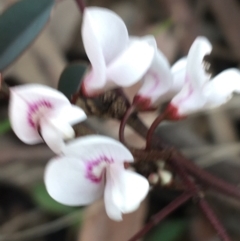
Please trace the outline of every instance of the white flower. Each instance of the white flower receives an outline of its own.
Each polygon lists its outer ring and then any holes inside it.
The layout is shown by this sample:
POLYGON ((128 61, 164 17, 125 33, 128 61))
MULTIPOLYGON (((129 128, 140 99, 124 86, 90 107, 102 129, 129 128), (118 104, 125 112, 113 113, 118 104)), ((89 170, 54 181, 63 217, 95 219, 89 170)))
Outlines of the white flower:
POLYGON ((88 137, 79 138, 67 144, 63 152, 64 156, 58 157, 51 159, 46 168, 44 178, 47 190, 52 197, 57 201, 63 204, 73 206, 84 205, 89 204, 104 196, 106 212, 111 219, 118 221, 122 219, 122 213, 128 213, 137 209, 147 194, 149 189, 149 182, 142 176, 129 170, 124 169, 124 161, 133 162, 133 155, 119 142, 110 138, 102 136, 93 135, 88 137))
POLYGON ((89 7, 85 9, 83 17, 82 32, 83 43, 88 57, 91 63, 92 67, 89 73, 84 77, 82 88, 86 95, 93 95, 97 93, 116 86, 127 87, 125 86, 130 86, 139 81, 150 65, 154 54, 154 49, 145 41, 130 41, 129 38, 127 29, 122 19, 116 14, 108 9, 97 7, 89 7))
POLYGON ((44 140, 47 144, 54 152, 59 153, 64 145, 63 139, 69 139, 74 137, 74 131, 71 125, 77 123, 86 119, 86 116, 82 109, 76 106, 71 105, 68 99, 60 92, 49 87, 36 84, 30 84, 10 88, 10 96, 9 115, 12 128, 16 135, 24 142, 28 144, 34 144, 42 142, 44 140))
POLYGON ((146 36, 141 39, 147 42, 152 46, 153 46, 155 51, 153 60, 147 72, 143 78, 143 84, 135 97, 133 102, 139 109, 146 110, 155 107, 159 104, 165 101, 168 101, 174 97, 182 88, 183 82, 181 78, 174 78, 173 74, 177 72, 180 64, 178 61, 171 69, 168 61, 164 55, 157 47, 156 41, 153 36, 146 36))
POLYGON ((234 68, 226 70, 221 73, 215 77, 211 79, 209 74, 206 73, 204 66, 204 57, 212 51, 212 47, 209 41, 204 37, 198 37, 194 42, 191 47, 188 54, 187 58, 183 58, 179 63, 178 70, 175 74, 174 78, 183 79, 179 81, 184 81, 184 85, 182 89, 172 100, 168 108, 168 111, 171 112, 172 117, 178 118, 185 115, 198 111, 215 107, 219 106, 227 102, 231 97, 234 92, 240 92, 240 74, 239 70, 234 68))

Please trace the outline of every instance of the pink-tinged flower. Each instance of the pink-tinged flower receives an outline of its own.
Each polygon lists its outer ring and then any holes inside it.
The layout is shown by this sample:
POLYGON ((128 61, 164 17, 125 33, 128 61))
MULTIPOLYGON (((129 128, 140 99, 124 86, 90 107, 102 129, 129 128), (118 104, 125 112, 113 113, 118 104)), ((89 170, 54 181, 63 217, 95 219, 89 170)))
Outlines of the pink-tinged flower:
POLYGON ((183 84, 180 78, 173 78, 173 73, 177 72, 181 63, 177 62, 171 69, 168 61, 164 55, 157 47, 155 39, 151 36, 147 36, 141 39, 148 42, 152 46, 153 46, 155 51, 153 60, 147 72, 143 78, 143 84, 134 99, 133 103, 138 106, 139 109, 146 110, 155 107, 162 102, 170 100, 177 93, 181 90, 183 84))
POLYGON ((64 139, 70 139, 74 137, 75 133, 71 125, 77 123, 86 119, 86 116, 82 109, 71 104, 67 98, 60 92, 49 87, 36 84, 30 84, 10 88, 10 96, 9 115, 12 128, 19 139, 28 144, 36 144, 45 141, 46 143, 54 152, 59 153, 64 145, 64 139))
POLYGON ((88 74, 84 77, 82 88, 86 95, 93 95, 107 89, 117 86, 125 87, 130 86, 140 80, 151 64, 154 53, 154 49, 145 41, 138 40, 133 42, 129 40, 128 31, 122 19, 116 14, 108 9, 97 7, 89 7, 85 9, 83 17, 82 32, 83 43, 88 57, 91 63, 92 67, 88 74))
POLYGON ((129 150, 119 142, 108 137, 94 135, 76 139, 67 144, 63 152, 64 156, 58 157, 51 159, 46 168, 44 178, 47 190, 51 197, 62 204, 73 206, 77 206, 89 204, 102 197, 104 197, 106 212, 111 219, 118 221, 122 220, 122 213, 128 213, 132 212, 138 208, 141 202, 147 194, 149 189, 149 184, 146 178, 134 172, 124 168, 124 161, 133 162, 133 157, 129 150))
POLYGON ((194 112, 219 106, 227 102, 231 97, 234 92, 240 92, 240 74, 239 70, 235 69, 229 69, 224 71, 215 77, 211 79, 210 75, 205 71, 204 64, 204 57, 212 51, 212 47, 209 41, 204 37, 198 37, 194 42, 191 47, 188 54, 187 59, 181 59, 182 62, 179 66, 179 70, 177 78, 184 80, 184 86, 180 92, 173 98, 168 108, 168 111, 171 112, 172 118, 177 118, 194 112))

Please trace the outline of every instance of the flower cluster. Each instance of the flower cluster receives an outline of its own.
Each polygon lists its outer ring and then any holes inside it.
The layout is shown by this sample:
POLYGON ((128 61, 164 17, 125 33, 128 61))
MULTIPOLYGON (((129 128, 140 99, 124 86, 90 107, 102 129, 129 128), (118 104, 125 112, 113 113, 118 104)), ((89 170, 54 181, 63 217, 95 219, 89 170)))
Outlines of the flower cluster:
MULTIPOLYGON (((45 142, 58 156, 50 160, 46 168, 44 179, 49 194, 58 202, 68 205, 86 205, 104 196, 106 211, 109 217, 115 220, 121 220, 123 213, 128 213, 136 210, 149 191, 149 185, 147 179, 140 175, 124 168, 124 162, 133 162, 134 158, 129 150, 121 143, 110 138, 98 135, 76 138, 65 143, 65 140, 73 139, 75 135, 72 125, 85 120, 86 116, 82 109, 71 104, 63 94, 52 88, 35 84, 11 88, 9 114, 12 127, 19 139, 28 144, 33 144, 45 142)), ((91 68, 84 77, 81 89, 82 93, 89 97, 94 96, 116 86, 124 87, 130 86, 141 80, 142 84, 132 103, 140 110, 149 110, 164 102, 169 101, 167 109, 174 119, 197 111, 222 105, 230 98, 233 92, 240 92, 240 72, 236 69, 228 69, 211 79, 205 71, 204 64, 204 57, 211 52, 212 46, 205 37, 198 37, 191 46, 188 56, 179 60, 171 67, 166 58, 157 47, 156 42, 153 36, 146 36, 141 38, 129 37, 127 29, 120 17, 110 10, 96 7, 90 7, 85 9, 83 17, 82 33, 83 41, 87 55, 91 63, 91 68)))
POLYGON ((92 65, 92 68, 86 76, 83 82, 83 87, 84 93, 90 96, 116 86, 124 87, 132 85, 138 81, 142 81, 142 86, 133 100, 133 104, 137 106, 139 110, 148 110, 166 101, 170 101, 168 108, 172 112, 172 117, 177 118, 201 110, 219 106, 229 100, 233 92, 240 92, 240 73, 238 69, 229 69, 224 71, 212 79, 209 74, 206 73, 204 63, 204 57, 210 53, 212 49, 210 42, 204 37, 199 37, 195 40, 190 49, 187 57, 181 58, 171 68, 166 58, 157 47, 156 42, 153 36, 148 36, 140 38, 133 37, 129 37, 125 25, 118 15, 106 9, 94 7, 90 7, 85 10, 83 18, 83 26, 82 31, 83 41, 87 54, 92 65))
POLYGON ((128 213, 136 210, 149 191, 149 183, 145 178, 138 174, 124 168, 124 162, 133 162, 134 158, 127 148, 117 141, 107 137, 96 135, 78 138, 65 144, 64 140, 74 138, 74 129, 70 126, 86 119, 86 116, 83 110, 76 106, 72 105, 64 95, 56 90, 36 84, 31 84, 11 88, 9 114, 12 127, 17 136, 24 142, 28 144, 36 144, 44 141, 54 152, 61 155, 50 160, 46 168, 45 175, 45 184, 50 195, 59 202, 68 205, 86 205, 104 196, 107 214, 110 218, 120 221, 122 213, 128 213))

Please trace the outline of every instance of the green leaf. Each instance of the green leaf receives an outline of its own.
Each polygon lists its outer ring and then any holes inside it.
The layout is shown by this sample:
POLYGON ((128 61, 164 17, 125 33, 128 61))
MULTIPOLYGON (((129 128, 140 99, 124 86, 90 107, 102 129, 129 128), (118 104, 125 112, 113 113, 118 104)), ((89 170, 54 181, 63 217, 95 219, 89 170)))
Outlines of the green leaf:
POLYGON ((85 63, 75 63, 66 67, 62 73, 58 84, 58 90, 59 90, 69 99, 70 99, 72 95, 78 91, 81 85, 81 81, 83 78, 86 72, 88 65, 85 63))
POLYGON ((57 214, 67 214, 75 211, 79 209, 80 208, 76 208, 63 205, 57 202, 49 196, 44 184, 42 183, 35 185, 32 190, 32 196, 35 201, 39 207, 49 212, 57 214))
POLYGON ((0 134, 3 134, 9 131, 10 129, 11 131, 11 127, 10 122, 7 118, 7 120, 1 121, 0 124, 0 134))
POLYGON ((55 1, 53 0, 22 0, 14 4, 5 11, 0 17, 0 71, 7 67, 13 61, 28 47, 41 31, 47 22, 49 18, 51 11, 55 1))
POLYGON ((181 239, 181 235, 186 231, 187 227, 187 221, 182 219, 181 220, 177 219, 173 219, 175 220, 171 220, 165 221, 163 222, 154 229, 145 239, 145 241, 161 241, 159 240, 166 241, 172 241, 179 240, 180 237, 181 239))

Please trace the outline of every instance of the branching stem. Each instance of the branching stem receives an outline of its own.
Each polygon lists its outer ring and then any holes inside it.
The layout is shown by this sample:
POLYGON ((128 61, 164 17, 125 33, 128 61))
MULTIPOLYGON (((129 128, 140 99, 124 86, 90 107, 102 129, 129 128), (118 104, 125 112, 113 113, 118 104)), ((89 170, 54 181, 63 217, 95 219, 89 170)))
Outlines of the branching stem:
POLYGON ((175 170, 181 179, 185 184, 188 188, 191 193, 197 198, 199 198, 199 200, 198 204, 200 208, 204 214, 208 219, 219 236, 222 240, 223 241, 231 241, 231 240, 227 233, 225 229, 214 213, 212 209, 204 198, 205 197, 201 195, 201 190, 198 189, 194 182, 190 179, 188 175, 184 169, 178 161, 173 158, 168 162, 174 166, 175 170))
POLYGON ((192 193, 188 192, 185 192, 169 204, 158 213, 154 215, 148 223, 137 233, 131 238, 127 241, 135 241, 139 239, 145 235, 147 233, 155 226, 161 221, 173 212, 179 207, 185 203, 193 196, 192 193))
POLYGON ((217 232, 218 236, 224 241, 231 241, 231 240, 222 224, 219 221, 212 209, 209 205, 205 199, 201 199, 198 204, 201 209, 213 227, 217 232))
MULTIPOLYGON (((214 176, 206 171, 197 166, 191 161, 182 155, 179 151, 175 150, 174 149, 175 152, 174 157, 186 170, 190 175, 196 179, 202 184, 206 185, 211 188, 219 192, 220 193, 231 196, 239 200, 240 200, 240 189, 231 184, 226 182, 223 180, 219 178, 214 176)), ((139 118, 138 116, 134 116, 134 119, 133 117, 129 118, 128 124, 139 134, 143 137, 146 137, 147 133, 147 128, 139 118)), ((152 138, 152 146, 154 149, 158 149, 162 150, 166 148, 167 147, 162 141, 160 137, 153 133, 152 138)))

